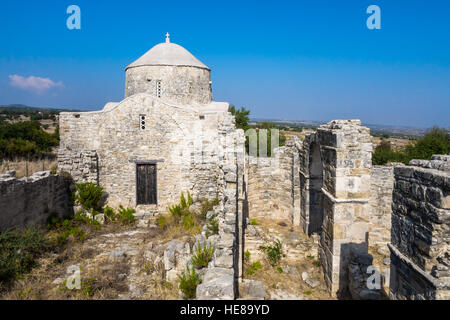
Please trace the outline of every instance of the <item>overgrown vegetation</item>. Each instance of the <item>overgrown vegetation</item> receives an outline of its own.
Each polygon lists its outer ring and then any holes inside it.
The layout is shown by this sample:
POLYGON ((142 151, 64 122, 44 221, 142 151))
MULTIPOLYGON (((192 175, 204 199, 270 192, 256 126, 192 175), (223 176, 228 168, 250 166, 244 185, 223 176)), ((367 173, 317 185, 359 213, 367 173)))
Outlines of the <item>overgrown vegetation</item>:
POLYGON ((192 257, 192 261, 193 265, 197 268, 202 268, 207 267, 213 256, 215 249, 216 248, 209 243, 205 243, 202 245, 198 245, 194 252, 192 257))
POLYGON ((264 246, 260 246, 260 250, 264 252, 270 265, 273 267, 275 267, 279 265, 281 258, 285 256, 283 252, 282 245, 279 239, 270 244, 264 246))
POLYGON ((100 211, 102 208, 102 202, 104 198, 103 187, 91 182, 85 182, 83 183, 77 183, 76 186, 75 203, 80 205, 86 210, 91 210, 100 211))
POLYGON ((168 214, 157 217, 157 223, 160 228, 169 232, 176 230, 193 234, 197 234, 201 232, 203 225, 207 224, 207 238, 208 237, 213 234, 218 233, 218 222, 213 220, 216 217, 211 217, 208 222, 206 217, 208 212, 212 210, 214 206, 218 204, 218 198, 212 201, 208 200, 204 200, 201 204, 199 211, 192 209, 193 201, 191 194, 187 191, 186 196, 182 191, 180 198, 179 203, 168 207, 168 214))
POLYGON ((246 271, 248 275, 252 275, 258 270, 262 269, 262 265, 260 261, 255 261, 248 266, 246 271))
POLYGON ((45 236, 43 230, 34 227, 30 227, 21 232, 6 232, 0 233, 0 290, 2 283, 6 283, 31 271, 31 270, 36 264, 36 259, 44 252, 51 248, 51 243, 45 236))
MULTIPOLYGON (((250 129, 256 129, 256 152, 259 157, 259 141, 261 132, 259 131, 262 129, 267 129, 267 135, 266 139, 267 143, 267 156, 270 157, 272 148, 271 141, 271 129, 275 129, 282 130, 282 127, 274 123, 266 121, 256 124, 258 125, 253 126, 249 124, 249 118, 250 110, 247 110, 244 106, 238 109, 232 104, 229 109, 230 113, 235 116, 235 122, 236 128, 245 130, 244 132, 250 129)), ((279 146, 283 146, 285 144, 286 138, 284 134, 280 130, 279 135, 279 146)), ((245 144, 246 148, 246 152, 249 153, 250 138, 247 135, 245 144)))
POLYGON ((437 127, 436 127, 431 130, 423 137, 419 139, 414 143, 409 144, 404 150, 393 150, 389 141, 383 140, 375 150, 372 156, 372 163, 375 165, 382 165, 391 162, 400 162, 408 165, 410 161, 414 159, 422 159, 427 160, 431 159, 431 156, 435 154, 446 154, 450 152, 450 141, 447 137, 448 131, 437 127))
POLYGON ((185 272, 185 273, 180 276, 179 277, 179 288, 183 295, 183 299, 195 299, 196 295, 196 289, 198 285, 201 281, 200 276, 196 273, 195 268, 191 268, 191 269, 188 267, 185 272))
POLYGON ((59 130, 57 130, 52 134, 45 132, 38 121, 26 121, 11 123, 0 121, 0 157, 3 158, 27 157, 44 154, 51 151, 52 148, 59 145, 59 130))

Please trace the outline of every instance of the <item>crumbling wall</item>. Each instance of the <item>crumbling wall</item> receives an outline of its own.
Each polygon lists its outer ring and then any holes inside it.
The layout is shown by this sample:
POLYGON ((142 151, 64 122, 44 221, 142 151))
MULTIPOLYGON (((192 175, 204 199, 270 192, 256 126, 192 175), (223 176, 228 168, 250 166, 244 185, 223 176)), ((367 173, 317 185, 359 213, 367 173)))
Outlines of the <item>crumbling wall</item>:
MULTIPOLYGON (((291 141, 285 146, 274 149, 272 157, 261 157, 247 156, 248 183, 248 194, 249 212, 250 218, 264 217, 294 222, 295 200, 299 201, 298 174, 298 159, 298 153, 295 145, 296 141, 291 141)), ((299 203, 295 207, 299 210, 299 203)))
POLYGON ((394 168, 395 181, 393 195, 391 244, 387 245, 391 251, 390 287, 390 298, 395 299, 450 299, 450 227, 450 155, 445 156, 433 156, 431 161, 419 160, 412 160, 409 166, 394 168))
POLYGON ((370 179, 370 204, 371 210, 369 232, 369 242, 370 246, 374 246, 385 247, 388 242, 390 242, 391 234, 391 223, 392 201, 392 195, 394 183, 394 164, 383 166, 373 166, 372 169, 370 179))
POLYGON ((332 295, 339 295, 348 289, 348 267, 351 257, 351 250, 368 251, 368 238, 370 209, 369 204, 372 143, 368 128, 361 126, 360 120, 335 120, 318 128, 317 132, 307 136, 304 141, 300 153, 300 175, 301 209, 300 224, 306 234, 319 233, 320 237, 319 250, 325 281, 332 295))
POLYGON ((244 223, 245 218, 244 209, 244 204, 246 189, 246 184, 244 180, 245 162, 245 138, 242 130, 220 130, 221 134, 219 143, 223 143, 225 152, 220 160, 220 172, 218 182, 218 197, 221 203, 214 210, 219 223, 219 233, 215 243, 215 251, 213 259, 210 263, 202 279, 202 283, 197 288, 196 295, 197 299, 204 300, 214 299, 227 300, 236 298, 239 294, 238 289, 238 282, 242 274, 243 241, 244 223))
POLYGON ((98 157, 96 151, 74 151, 67 149, 58 149, 58 172, 66 172, 70 174, 75 182, 89 182, 98 183, 98 157))
POLYGON ((0 231, 12 229, 19 229, 31 225, 44 225, 49 215, 55 215, 60 217, 72 213, 70 197, 70 189, 71 181, 59 175, 52 175, 49 171, 35 172, 32 176, 16 179, 13 172, 6 174, 0 175, 0 231))

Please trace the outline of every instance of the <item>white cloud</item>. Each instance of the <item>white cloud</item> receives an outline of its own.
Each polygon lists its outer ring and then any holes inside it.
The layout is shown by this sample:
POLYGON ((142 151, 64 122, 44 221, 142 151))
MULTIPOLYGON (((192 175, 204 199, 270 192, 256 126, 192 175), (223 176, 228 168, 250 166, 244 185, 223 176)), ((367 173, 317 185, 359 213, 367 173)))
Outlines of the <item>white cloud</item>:
POLYGON ((57 87, 64 87, 63 82, 55 82, 48 78, 43 78, 34 76, 24 77, 17 75, 10 75, 9 77, 11 86, 19 88, 24 90, 31 91, 38 94, 42 94, 51 89, 57 87))

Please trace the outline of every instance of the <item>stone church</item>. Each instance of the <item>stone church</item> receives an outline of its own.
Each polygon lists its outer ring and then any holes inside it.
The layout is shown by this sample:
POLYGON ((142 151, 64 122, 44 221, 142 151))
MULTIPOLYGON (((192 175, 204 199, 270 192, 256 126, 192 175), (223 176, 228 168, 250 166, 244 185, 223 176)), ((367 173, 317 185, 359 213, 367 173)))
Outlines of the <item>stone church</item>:
POLYGON ((101 111, 83 112, 65 112, 60 114, 60 147, 58 155, 59 171, 69 172, 76 181, 91 181, 100 184, 108 195, 108 204, 112 206, 124 205, 137 208, 138 213, 153 214, 167 210, 167 206, 177 202, 181 192, 189 190, 197 199, 214 199, 223 190, 225 174, 224 170, 230 162, 236 164, 237 155, 244 155, 244 132, 235 129, 234 118, 228 111, 229 103, 212 101, 211 70, 182 46, 170 42, 168 33, 165 42, 156 45, 141 57, 126 67, 125 98, 120 102, 108 102, 101 111))

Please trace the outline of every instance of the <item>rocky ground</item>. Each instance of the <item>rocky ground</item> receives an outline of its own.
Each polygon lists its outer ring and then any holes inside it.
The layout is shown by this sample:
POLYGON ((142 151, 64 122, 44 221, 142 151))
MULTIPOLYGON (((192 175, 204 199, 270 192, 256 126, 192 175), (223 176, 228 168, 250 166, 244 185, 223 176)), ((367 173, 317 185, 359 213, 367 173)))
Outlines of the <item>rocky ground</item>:
POLYGON ((326 288, 318 255, 318 236, 307 237, 299 227, 291 227, 288 223, 263 218, 255 220, 259 225, 248 225, 245 238, 245 250, 249 252, 249 257, 244 267, 244 281, 240 284, 241 299, 247 299, 297 300, 317 300, 332 299, 326 288), (282 243, 283 256, 278 267, 274 267, 270 265, 264 252, 260 250, 260 246, 272 243, 278 239, 282 243), (260 262, 262 268, 253 268, 260 262))
POLYGON ((112 230, 104 230, 96 233, 82 243, 73 243, 59 253, 52 253, 40 258, 37 267, 33 269, 31 273, 16 281, 11 289, 0 298, 5 299, 165 299, 179 299, 178 276, 184 269, 187 262, 190 258, 192 247, 195 241, 195 236, 183 232, 168 234, 159 230, 157 226, 150 222, 131 227, 112 230), (72 290, 67 287, 67 283, 76 284, 73 277, 79 269, 80 274, 80 282, 81 288, 72 290))

